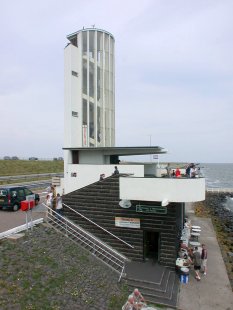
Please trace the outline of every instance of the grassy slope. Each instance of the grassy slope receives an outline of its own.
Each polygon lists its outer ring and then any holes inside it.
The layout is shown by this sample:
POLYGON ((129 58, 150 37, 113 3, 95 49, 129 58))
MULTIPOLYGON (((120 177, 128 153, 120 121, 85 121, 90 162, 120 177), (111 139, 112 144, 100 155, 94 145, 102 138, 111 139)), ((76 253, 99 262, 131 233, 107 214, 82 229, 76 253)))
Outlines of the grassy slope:
POLYGON ((38 161, 18 160, 0 160, 0 176, 22 175, 34 174, 45 173, 60 173, 64 171, 64 165, 63 161, 38 161))
POLYGON ((122 282, 118 283, 119 276, 97 260, 90 254, 64 236, 45 225, 33 227, 33 231, 25 232, 25 237, 18 239, 14 241, 6 239, 0 240, 1 253, 0 258, 1 273, 0 284, 0 310, 16 309, 31 310, 69 310, 73 309, 92 310, 119 310, 127 299, 128 293, 128 289, 122 282))

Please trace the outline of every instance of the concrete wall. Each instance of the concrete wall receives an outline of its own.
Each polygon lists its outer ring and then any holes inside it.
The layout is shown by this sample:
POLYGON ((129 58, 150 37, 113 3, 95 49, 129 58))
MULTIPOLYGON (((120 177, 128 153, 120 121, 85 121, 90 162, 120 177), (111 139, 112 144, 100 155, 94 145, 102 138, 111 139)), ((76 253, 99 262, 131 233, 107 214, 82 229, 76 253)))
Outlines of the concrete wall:
MULTIPOLYGON (((63 183, 62 183, 64 187, 58 190, 66 194, 95 182, 99 181, 100 174, 105 174, 105 178, 113 174, 115 165, 79 165, 71 164, 66 167, 67 168, 64 177, 63 183), (76 172, 76 177, 74 176, 76 172)), ((117 165, 118 169, 120 173, 134 174, 135 177, 144 177, 144 165, 117 165)))
POLYGON ((81 87, 82 83, 81 76, 81 63, 80 50, 76 47, 71 44, 65 48, 64 55, 64 99, 65 103, 64 110, 64 147, 75 147, 82 146, 82 98, 81 87), (78 113, 78 117, 71 116, 73 111, 78 113), (72 75, 72 71, 78 72, 78 77, 72 75))
POLYGON ((105 164, 104 160, 104 156, 103 156, 102 152, 95 151, 89 152, 91 151, 80 151, 79 154, 79 164, 82 164, 101 165, 105 164))
POLYGON ((171 202, 190 202, 201 201, 205 200, 205 178, 196 178, 192 179, 188 178, 177 178, 179 179, 171 178, 141 178, 121 177, 120 180, 120 198, 130 200, 162 201, 166 199, 171 202))

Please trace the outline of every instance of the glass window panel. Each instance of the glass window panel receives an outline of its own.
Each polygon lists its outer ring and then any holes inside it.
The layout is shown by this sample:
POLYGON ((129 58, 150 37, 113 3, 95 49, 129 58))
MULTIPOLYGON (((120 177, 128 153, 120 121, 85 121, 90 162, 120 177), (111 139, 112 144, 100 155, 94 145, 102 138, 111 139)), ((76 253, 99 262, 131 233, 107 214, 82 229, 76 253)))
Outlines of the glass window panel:
POLYGON ((100 63, 102 63, 103 47, 103 35, 102 33, 98 31, 97 34, 97 61, 100 63))
POLYGON ((98 31, 97 34, 97 49, 98 51, 102 51, 103 49, 103 34, 102 33, 98 31))
POLYGON ((94 104, 90 102, 89 107, 89 134, 90 138, 93 138, 94 140, 94 104))
POLYGON ((98 143, 100 143, 102 139, 101 124, 101 108, 99 107, 97 107, 97 139, 98 143))
POLYGON ((111 53, 110 58, 109 71, 112 72, 113 72, 114 66, 114 59, 112 54, 111 53))
POLYGON ((110 53, 113 54, 114 50, 114 41, 112 37, 110 37, 110 53))
POLYGON ((113 89, 113 75, 111 72, 109 75, 109 88, 111 92, 113 89))
POLYGON ((107 71, 105 71, 105 77, 104 75, 105 81, 104 79, 105 84, 104 82, 105 85, 104 86, 105 90, 108 90, 109 88, 109 72, 107 71))
POLYGON ((89 96, 94 97, 94 63, 90 62, 89 65, 89 96))
POLYGON ((87 60, 85 59, 83 59, 83 93, 87 95, 87 60))
POLYGON ((87 32, 85 31, 86 32, 82 32, 82 36, 83 42, 82 46, 83 50, 83 55, 87 55, 87 32))
POLYGON ((83 112, 83 116, 82 114, 83 120, 83 125, 87 125, 87 100, 85 99, 83 99, 83 110, 82 108, 83 112))
POLYGON ((109 70, 109 53, 105 52, 105 70, 109 70))
POLYGON ((94 54, 95 38, 95 33, 94 31, 90 31, 89 34, 89 54, 91 58, 94 58, 94 54))
POLYGON ((108 52, 109 52, 109 35, 105 34, 105 51, 108 52))
POLYGON ((101 98, 101 71, 99 67, 97 67, 97 100, 99 101, 101 98))

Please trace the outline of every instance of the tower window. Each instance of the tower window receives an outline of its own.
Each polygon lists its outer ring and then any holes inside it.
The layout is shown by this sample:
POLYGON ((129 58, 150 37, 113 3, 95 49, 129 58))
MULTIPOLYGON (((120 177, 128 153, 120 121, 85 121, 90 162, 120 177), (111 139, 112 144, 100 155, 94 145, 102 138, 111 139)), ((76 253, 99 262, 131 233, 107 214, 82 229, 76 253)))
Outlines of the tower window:
POLYGON ((78 77, 78 73, 75 71, 71 71, 72 75, 76 77, 78 77))
POLYGON ((72 111, 72 116, 74 117, 78 117, 78 112, 74 111, 72 111))

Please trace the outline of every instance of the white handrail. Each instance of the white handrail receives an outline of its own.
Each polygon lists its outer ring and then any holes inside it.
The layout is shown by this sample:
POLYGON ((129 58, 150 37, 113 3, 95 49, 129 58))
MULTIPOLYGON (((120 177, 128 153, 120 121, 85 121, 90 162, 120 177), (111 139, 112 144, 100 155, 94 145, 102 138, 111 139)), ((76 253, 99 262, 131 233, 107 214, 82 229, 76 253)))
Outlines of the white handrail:
POLYGON ((132 248, 133 248, 135 247, 131 245, 125 241, 113 234, 93 221, 89 219, 77 211, 73 209, 64 203, 62 204, 71 210, 87 220, 88 221, 95 225, 96 226, 109 234, 123 243, 132 248))
POLYGON ((38 218, 40 219, 33 220, 33 221, 28 223, 28 227, 27 226, 27 224, 25 224, 21 225, 9 230, 5 231, 1 233, 0 234, 0 239, 6 238, 14 234, 18 233, 22 231, 26 230, 28 229, 26 228, 30 228, 35 225, 38 224, 42 223, 43 222, 43 218, 38 218))
MULTIPOLYGON (((60 215, 60 214, 56 216, 56 211, 53 210, 43 203, 42 203, 48 210, 47 217, 49 217, 53 222, 57 224, 62 228, 66 230, 67 237, 68 228, 70 229, 69 234, 70 234, 85 244, 94 251, 93 255, 95 255, 95 252, 100 254, 102 257, 106 258, 110 261, 115 265, 121 268, 121 272, 115 268, 114 267, 113 265, 109 264, 103 260, 102 261, 106 264, 113 268, 118 272, 120 273, 120 275, 118 281, 120 282, 122 276, 125 268, 125 261, 128 259, 122 255, 106 245, 106 244, 102 242, 81 228, 70 221, 66 218, 60 215), (54 221, 50 216, 57 219, 60 223, 54 221), (73 228, 67 225, 67 223, 75 227, 77 229, 76 230, 73 228), (64 224, 64 220, 66 223, 65 222, 66 226, 60 224, 64 224), (89 239, 86 237, 87 235, 89 239), (119 256, 121 260, 118 258, 119 256), (94 243, 97 242, 98 244, 94 243), (48 212, 50 211, 51 213, 48 212)), ((100 257, 97 258, 101 259, 100 257)))
POLYGON ((206 188, 206 191, 209 192, 219 192, 217 193, 226 192, 233 192, 233 188, 206 188))
MULTIPOLYGON (((79 232, 72 228, 73 227, 68 226, 68 228, 72 230, 74 232, 79 234, 79 236, 69 231, 70 234, 78 239, 90 247, 96 252, 107 258, 113 262, 113 263, 122 268, 124 267, 124 261, 121 260, 115 256, 111 253, 103 249, 104 248, 95 243, 91 240, 86 237, 85 235, 81 235, 79 232), (109 256, 105 255, 106 252, 109 255, 117 260, 121 263, 122 263, 121 265, 111 259, 109 256), (105 252, 105 253, 99 251, 95 248, 106 251, 105 252), (86 242, 86 241, 90 241, 88 242, 90 243, 86 242), (83 239, 87 240, 85 241, 83 239), (90 245, 92 244, 93 246, 90 245)), ((58 219, 61 224, 65 218, 61 216, 62 220, 58 219)), ((103 246, 103 245, 105 246, 106 245, 102 243, 98 240, 99 243, 103 246)), ((62 229, 64 227, 56 222, 62 229)), ((115 251, 112 251, 112 248, 111 251, 115 253, 115 251)), ((117 252, 116 254, 120 256, 117 252)), ((67 228, 66 226, 66 230, 67 232, 67 228)), ((53 217, 55 217, 54 215, 53 217)), ((93 239, 95 239, 94 237, 93 239)))
MULTIPOLYGON (((60 215, 59 215, 60 217, 71 225, 75 227, 78 230, 82 231, 83 234, 88 236, 92 239, 96 241, 98 243, 102 245, 110 251, 114 253, 123 259, 123 260, 127 260, 127 258, 113 249, 114 248, 110 248, 109 246, 102 242, 98 239, 77 225, 66 218, 60 215)), ((56 214, 56 212, 43 203, 42 204, 50 211, 51 211, 56 214)), ((55 217, 54 214, 53 217, 55 217)))

